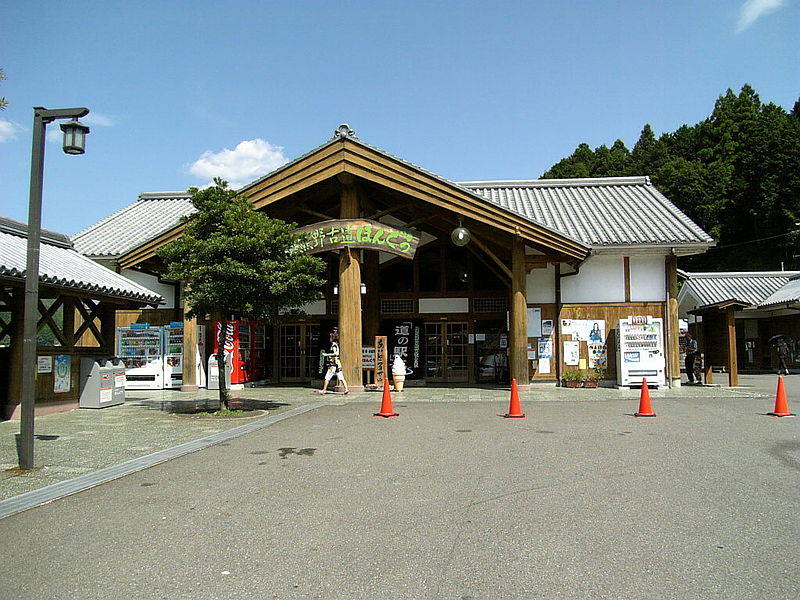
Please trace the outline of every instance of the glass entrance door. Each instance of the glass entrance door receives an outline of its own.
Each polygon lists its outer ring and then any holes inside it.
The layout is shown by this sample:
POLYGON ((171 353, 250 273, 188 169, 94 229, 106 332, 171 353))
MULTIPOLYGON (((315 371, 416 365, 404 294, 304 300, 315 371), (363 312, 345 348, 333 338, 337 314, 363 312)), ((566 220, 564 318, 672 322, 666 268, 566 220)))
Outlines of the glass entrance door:
POLYGON ((320 326, 316 324, 282 324, 280 328, 279 351, 279 374, 281 382, 309 382, 318 374, 320 351, 320 326))
POLYGON ((469 372, 467 351, 468 347, 468 332, 467 323, 438 322, 438 323, 425 323, 425 346, 426 366, 425 377, 428 382, 468 382, 469 372))

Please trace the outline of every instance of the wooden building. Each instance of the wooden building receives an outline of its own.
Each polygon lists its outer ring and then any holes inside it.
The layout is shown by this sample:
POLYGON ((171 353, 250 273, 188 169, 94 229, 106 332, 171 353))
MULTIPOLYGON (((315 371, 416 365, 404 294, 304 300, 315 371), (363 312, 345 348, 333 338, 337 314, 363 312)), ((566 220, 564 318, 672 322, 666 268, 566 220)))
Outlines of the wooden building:
MULTIPOLYGON (((241 189, 255 209, 310 229, 330 232, 335 221, 369 223, 374 235, 363 245, 337 240, 340 246, 320 254, 329 262, 328 283, 323 300, 283 316, 281 323, 268 331, 265 358, 269 381, 308 384, 317 377, 320 340, 335 326, 340 332, 343 365, 352 390, 362 382, 362 347, 372 345, 376 335, 388 335, 390 354, 401 354, 412 372, 407 383, 450 384, 516 380, 524 388, 534 381, 558 381, 566 368, 601 366, 607 379, 616 378, 615 335, 617 320, 631 315, 664 318, 667 332, 665 347, 668 379, 679 382, 676 257, 705 251, 714 242, 643 177, 548 180, 451 182, 360 140, 347 125, 340 126, 328 142, 241 189), (407 233, 417 246, 413 257, 389 247, 383 229, 407 233), (565 342, 578 341, 579 356, 564 356, 565 342), (591 341, 582 329, 587 322, 598 329, 591 341)), ((158 248, 181 235, 180 214, 192 213, 184 193, 153 193, 73 237, 77 249, 145 285, 156 284, 164 268, 155 254, 158 248), (133 216, 154 234, 118 243, 133 216)), ((180 310, 177 288, 166 304, 180 310)), ((192 389, 193 373, 184 373, 185 388, 192 389)), ((191 334, 186 339, 185 352, 193 352, 191 334)), ((148 319, 146 315, 131 315, 131 320, 148 319)))
POLYGON ((0 419, 18 418, 21 399, 20 381, 22 369, 37 369, 35 413, 40 413, 76 407, 78 401, 80 364, 83 357, 109 357, 115 354, 115 312, 119 309, 137 309, 147 305, 157 305, 163 300, 160 295, 97 264, 74 250, 68 236, 42 230, 40 257, 40 277, 37 364, 22 365, 24 288, 27 236, 27 225, 0 216, 0 419))

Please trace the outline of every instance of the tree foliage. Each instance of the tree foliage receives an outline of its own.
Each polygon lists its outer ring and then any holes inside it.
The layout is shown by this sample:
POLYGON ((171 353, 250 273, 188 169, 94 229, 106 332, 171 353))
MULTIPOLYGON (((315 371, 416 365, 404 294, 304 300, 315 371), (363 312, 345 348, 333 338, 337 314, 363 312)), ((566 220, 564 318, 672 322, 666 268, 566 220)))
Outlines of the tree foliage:
MULTIPOLYGON (((224 315, 234 313, 267 322, 274 322, 281 309, 296 308, 318 299, 325 281, 322 277, 325 270, 325 262, 297 249, 298 234, 291 233, 297 225, 271 218, 254 210, 246 198, 227 188, 226 181, 215 179, 215 185, 202 190, 191 188, 192 202, 197 212, 185 219, 186 226, 182 236, 159 250, 158 255, 167 265, 166 277, 184 282, 186 299, 190 307, 187 316, 224 315)), ((224 388, 224 377, 220 377, 220 397, 224 406, 227 402, 227 394, 224 388)))
POLYGON ((603 145, 593 150, 585 143, 580 144, 572 154, 552 166, 542 177, 548 178, 650 175, 654 184, 684 212, 718 241, 718 247, 702 255, 680 259, 683 268, 715 270, 779 269, 782 262, 786 268, 800 268, 798 240, 794 232, 800 219, 800 99, 789 112, 773 103, 763 104, 752 87, 745 84, 738 95, 729 90, 718 98, 710 117, 692 126, 684 125, 657 138, 649 125, 645 125, 638 140, 630 153, 620 139, 610 148, 603 145))
MULTIPOLYGON (((5 97, 0 97, 0 110, 4 110, 6 107, 8 103, 5 97)), ((6 79, 3 69, 0 69, 0 82, 1 82, 6 79)))

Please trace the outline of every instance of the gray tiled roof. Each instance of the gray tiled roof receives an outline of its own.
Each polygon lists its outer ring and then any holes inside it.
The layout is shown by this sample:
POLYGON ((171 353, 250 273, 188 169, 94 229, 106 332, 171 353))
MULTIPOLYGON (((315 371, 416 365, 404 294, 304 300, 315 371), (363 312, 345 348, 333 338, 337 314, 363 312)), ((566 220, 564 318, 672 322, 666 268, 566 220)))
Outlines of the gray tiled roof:
POLYGON ((151 192, 141 194, 137 201, 72 236, 72 240, 76 250, 85 255, 95 257, 117 257, 132 249, 137 247, 179 224, 181 217, 195 212, 188 192, 151 192))
MULTIPOLYGON (((733 300, 742 302, 754 306, 763 306, 766 301, 777 294, 789 282, 791 277, 800 275, 798 271, 780 272, 730 272, 708 273, 686 273, 688 278, 684 283, 684 287, 681 291, 681 295, 689 293, 698 301, 698 306, 705 306, 733 300)), ((800 293, 800 285, 795 290, 800 293)))
POLYGON ((715 242, 649 182, 648 177, 618 177, 614 178, 555 179, 515 181, 483 181, 463 182, 459 184, 476 192, 492 202, 595 247, 629 245, 707 247, 715 242))
MULTIPOLYGON (((77 290, 97 295, 128 299, 147 304, 159 304, 164 300, 160 295, 104 267, 73 249, 65 235, 44 232, 41 239, 40 252, 40 283, 77 290)), ((25 276, 27 249, 27 225, 0 216, 0 277, 22 280, 25 276)))
POLYGON ((760 308, 769 307, 781 304, 788 304, 800 302, 800 274, 794 274, 787 283, 764 299, 759 305, 760 308))

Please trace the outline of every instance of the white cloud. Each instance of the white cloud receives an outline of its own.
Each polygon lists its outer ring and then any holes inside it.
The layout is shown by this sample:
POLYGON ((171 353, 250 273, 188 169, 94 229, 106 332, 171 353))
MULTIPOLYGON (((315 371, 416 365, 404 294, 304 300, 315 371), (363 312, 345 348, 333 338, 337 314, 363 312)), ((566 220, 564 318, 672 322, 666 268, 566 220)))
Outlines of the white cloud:
POLYGON ((98 126, 103 127, 111 127, 117 124, 115 122, 111 117, 103 114, 90 112, 88 115, 79 120, 86 125, 92 127, 98 126))
POLYGON ((189 172, 197 177, 210 180, 217 176, 229 182, 231 188, 236 189, 266 174, 288 162, 283 153, 283 147, 274 146, 269 142, 259 138, 242 141, 232 150, 226 148, 219 152, 206 151, 188 168, 189 172))
POLYGON ((0 120, 0 142, 4 142, 16 139, 18 133, 24 130, 22 127, 13 122, 1 119, 0 120))
POLYGON ((736 32, 740 33, 749 27, 759 18, 764 15, 774 12, 784 6, 786 0, 746 0, 740 8, 739 19, 736 32))

